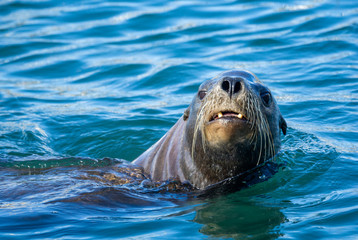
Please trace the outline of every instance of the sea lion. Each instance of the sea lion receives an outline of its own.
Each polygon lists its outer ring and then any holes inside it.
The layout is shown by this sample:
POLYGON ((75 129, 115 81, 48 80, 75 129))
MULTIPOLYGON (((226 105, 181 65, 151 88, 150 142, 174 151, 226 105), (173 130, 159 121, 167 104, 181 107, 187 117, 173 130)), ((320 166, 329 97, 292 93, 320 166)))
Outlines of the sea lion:
POLYGON ((281 142, 280 137, 280 129, 286 135, 287 124, 281 114, 276 102, 269 89, 261 83, 259 79, 251 72, 243 70, 232 70, 221 73, 216 77, 201 84, 190 105, 185 111, 183 115, 171 129, 156 143, 136 159, 133 163, 143 167, 145 172, 155 181, 164 181, 170 179, 178 179, 182 182, 189 182, 198 189, 202 189, 228 178, 233 177, 253 168, 274 156, 279 150, 281 142))

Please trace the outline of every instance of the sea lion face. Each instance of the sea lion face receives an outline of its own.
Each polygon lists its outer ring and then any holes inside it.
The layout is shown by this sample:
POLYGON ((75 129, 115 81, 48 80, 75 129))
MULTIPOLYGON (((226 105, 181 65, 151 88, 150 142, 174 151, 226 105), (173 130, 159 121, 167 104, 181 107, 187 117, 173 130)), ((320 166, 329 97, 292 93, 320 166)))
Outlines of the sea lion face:
POLYGON ((287 126, 269 89, 261 83, 255 75, 246 71, 233 70, 225 72, 212 79, 205 82, 200 86, 197 94, 184 115, 187 122, 186 133, 186 139, 194 164, 204 177, 199 184, 195 178, 191 180, 196 185, 203 187, 239 174, 248 170, 274 156, 280 148, 280 128, 285 135, 287 126))

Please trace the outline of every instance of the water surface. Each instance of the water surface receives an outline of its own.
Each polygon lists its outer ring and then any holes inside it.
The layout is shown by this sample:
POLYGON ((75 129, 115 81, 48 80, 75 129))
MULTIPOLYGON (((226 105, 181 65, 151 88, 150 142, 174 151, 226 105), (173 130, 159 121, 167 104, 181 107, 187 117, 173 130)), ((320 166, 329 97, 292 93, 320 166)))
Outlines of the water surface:
POLYGON ((216 3, 208 1, 19 1, 5 0, 0 3, 0 239, 118 239, 123 238, 164 239, 200 239, 205 238, 256 239, 358 239, 358 146, 358 77, 357 58, 358 8, 354 1, 221 1, 216 3), (133 160, 154 143, 175 123, 189 104, 200 83, 223 71, 235 68, 243 68, 254 72, 273 92, 289 127, 287 136, 282 136, 283 145, 276 161, 284 164, 275 175, 268 180, 237 192, 207 199, 189 199, 185 193, 145 191, 142 186, 129 186, 127 191, 118 185, 79 177, 90 171, 103 171, 114 166, 120 159, 133 160))

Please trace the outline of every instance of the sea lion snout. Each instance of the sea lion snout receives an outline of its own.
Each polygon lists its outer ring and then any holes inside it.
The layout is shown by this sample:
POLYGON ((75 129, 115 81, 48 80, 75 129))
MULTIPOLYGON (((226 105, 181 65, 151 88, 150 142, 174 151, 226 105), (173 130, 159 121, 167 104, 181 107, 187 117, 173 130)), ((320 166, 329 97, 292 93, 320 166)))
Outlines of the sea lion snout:
POLYGON ((253 91, 247 86, 249 83, 245 76, 238 75, 238 72, 234 72, 229 75, 224 75, 217 79, 213 84, 209 99, 205 99, 202 110, 204 117, 201 119, 205 120, 201 128, 200 128, 205 139, 203 143, 213 148, 221 150, 227 148, 227 146, 233 146, 239 143, 244 144, 253 134, 253 130, 252 119, 248 119, 249 114, 248 109, 245 105, 248 99, 249 91, 253 91), (206 104, 207 101, 211 104, 206 104))

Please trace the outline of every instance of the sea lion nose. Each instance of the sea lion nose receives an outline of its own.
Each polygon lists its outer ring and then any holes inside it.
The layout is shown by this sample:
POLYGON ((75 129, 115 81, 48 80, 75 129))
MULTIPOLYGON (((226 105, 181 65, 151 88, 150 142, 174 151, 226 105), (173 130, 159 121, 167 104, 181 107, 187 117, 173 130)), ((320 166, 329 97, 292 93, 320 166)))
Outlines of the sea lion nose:
POLYGON ((225 77, 222 82, 221 84, 221 88, 231 96, 240 92, 242 88, 242 83, 243 79, 239 78, 235 78, 225 77))

